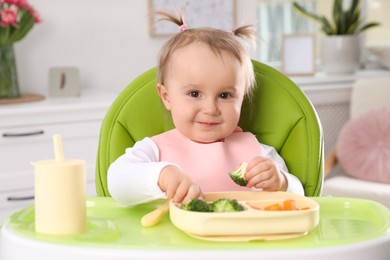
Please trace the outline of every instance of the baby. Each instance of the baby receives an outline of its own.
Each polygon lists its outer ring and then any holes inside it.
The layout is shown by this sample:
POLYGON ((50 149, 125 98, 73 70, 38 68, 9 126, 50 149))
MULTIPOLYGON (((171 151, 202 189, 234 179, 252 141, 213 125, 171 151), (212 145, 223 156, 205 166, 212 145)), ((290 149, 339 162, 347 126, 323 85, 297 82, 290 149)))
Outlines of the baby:
POLYGON ((157 91, 166 109, 170 111, 175 128, 167 132, 138 141, 133 147, 126 149, 126 153, 112 163, 108 171, 108 189, 113 198, 125 205, 133 205, 167 197, 178 203, 186 203, 189 199, 202 197, 203 192, 246 190, 286 191, 304 194, 302 185, 298 179, 289 173, 283 160, 272 147, 260 143, 252 133, 242 131, 238 125, 244 96, 251 96, 251 90, 254 85, 254 72, 250 58, 240 40, 254 40, 255 34, 250 26, 241 26, 232 31, 227 31, 210 28, 189 28, 184 22, 182 14, 177 17, 168 13, 160 12, 164 19, 177 24, 180 32, 169 40, 161 50, 158 66, 157 91), (247 181, 246 187, 240 187, 231 180, 228 173, 237 169, 244 162, 248 162, 245 177, 247 181))

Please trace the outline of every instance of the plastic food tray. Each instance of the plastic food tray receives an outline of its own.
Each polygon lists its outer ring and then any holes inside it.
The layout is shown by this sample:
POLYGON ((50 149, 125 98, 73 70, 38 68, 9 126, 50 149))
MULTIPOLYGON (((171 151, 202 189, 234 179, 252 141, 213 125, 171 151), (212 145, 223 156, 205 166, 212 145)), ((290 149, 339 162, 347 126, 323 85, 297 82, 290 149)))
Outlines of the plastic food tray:
POLYGON ((283 192, 224 192, 220 193, 205 193, 205 200, 211 202, 223 198, 236 199, 246 210, 238 212, 224 212, 220 213, 210 212, 197 212, 182 210, 180 206, 172 202, 170 204, 170 217, 173 224, 180 229, 194 237, 210 240, 228 241, 241 240, 265 239, 266 240, 281 239, 305 235, 319 223, 319 204, 310 198, 291 193, 283 192), (262 210, 265 206, 277 203, 281 204, 288 199, 293 199, 296 203, 296 208, 305 210, 276 211, 266 211, 262 210), (260 209, 256 209, 249 206, 247 203, 255 202, 260 209))
POLYGON ((319 224, 306 235, 289 239, 267 241, 254 239, 250 242, 211 242, 193 238, 173 225, 168 214, 164 216, 160 223, 153 227, 142 227, 140 223, 142 216, 160 206, 163 201, 157 201, 129 208, 121 206, 111 198, 105 197, 92 197, 87 199, 87 232, 78 235, 66 236, 42 235, 35 232, 34 204, 12 215, 2 226, 14 234, 32 240, 62 245, 75 245, 85 247, 109 248, 113 249, 118 248, 150 251, 151 250, 242 250, 246 249, 259 250, 286 249, 320 248, 347 245, 388 237, 390 233, 390 210, 378 203, 368 200, 345 198, 317 197, 311 198, 320 205, 320 213, 319 224))

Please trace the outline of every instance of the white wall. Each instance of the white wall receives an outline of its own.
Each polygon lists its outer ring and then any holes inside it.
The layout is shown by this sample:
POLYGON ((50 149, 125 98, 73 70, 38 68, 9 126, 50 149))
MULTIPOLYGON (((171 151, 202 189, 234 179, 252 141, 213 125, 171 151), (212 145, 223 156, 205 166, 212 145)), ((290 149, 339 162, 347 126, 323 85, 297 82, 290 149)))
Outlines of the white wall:
MULTIPOLYGON (((148 1, 144 0, 28 0, 41 15, 43 22, 35 26, 24 39, 15 44, 19 83, 22 92, 31 92, 46 93, 48 88, 48 72, 51 66, 73 66, 78 67, 80 71, 82 88, 96 88, 109 90, 120 91, 137 76, 151 67, 155 66, 159 49, 168 38, 150 38, 147 13, 148 9, 148 1)), ((239 0, 237 4, 237 23, 255 23, 255 0, 239 0)))

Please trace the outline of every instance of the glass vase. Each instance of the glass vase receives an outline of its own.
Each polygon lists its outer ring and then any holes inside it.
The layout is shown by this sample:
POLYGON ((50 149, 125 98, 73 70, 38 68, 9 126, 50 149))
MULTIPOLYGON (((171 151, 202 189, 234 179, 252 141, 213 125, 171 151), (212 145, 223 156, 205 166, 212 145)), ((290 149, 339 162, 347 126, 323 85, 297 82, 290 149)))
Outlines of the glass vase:
POLYGON ((14 52, 12 44, 0 44, 0 99, 9 98, 16 98, 20 96, 17 74, 15 58, 14 52))

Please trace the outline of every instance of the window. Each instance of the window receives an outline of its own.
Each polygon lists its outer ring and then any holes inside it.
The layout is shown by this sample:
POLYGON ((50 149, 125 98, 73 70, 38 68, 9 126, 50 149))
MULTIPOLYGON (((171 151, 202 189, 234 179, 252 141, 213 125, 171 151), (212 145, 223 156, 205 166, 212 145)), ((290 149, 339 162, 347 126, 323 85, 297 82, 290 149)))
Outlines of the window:
MULTIPOLYGON (((269 64, 275 63, 279 63, 281 58, 280 53, 283 35, 283 34, 306 33, 311 33, 315 32, 316 28, 314 23, 298 14, 292 9, 292 1, 284 0, 261 0, 263 1, 258 1, 257 10, 259 38, 258 41, 258 59, 269 64)), ((316 8, 316 0, 308 0, 303 2, 305 7, 309 10, 314 11, 316 8)))

